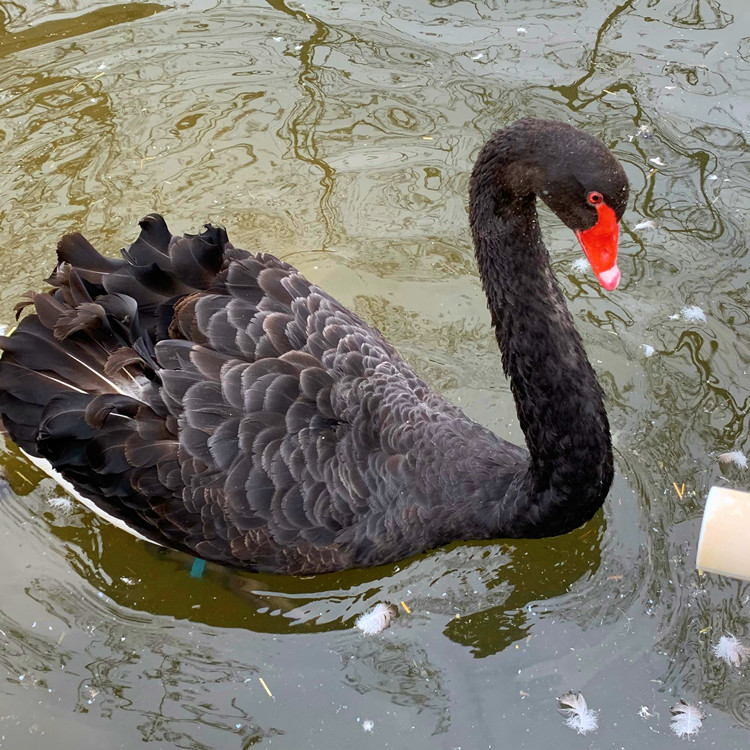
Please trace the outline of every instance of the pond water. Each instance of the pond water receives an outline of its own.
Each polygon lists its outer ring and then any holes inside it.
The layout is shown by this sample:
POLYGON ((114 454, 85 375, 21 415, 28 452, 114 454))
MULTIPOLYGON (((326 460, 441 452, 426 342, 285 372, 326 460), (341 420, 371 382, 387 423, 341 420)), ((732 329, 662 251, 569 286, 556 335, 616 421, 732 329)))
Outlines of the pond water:
POLYGON ((679 698, 700 705, 706 716, 694 746, 730 749, 750 746, 750 668, 735 669, 714 658, 710 648, 723 633, 750 638, 750 586, 693 570, 703 500, 712 483, 749 489, 745 470, 716 461, 723 451, 749 451, 750 272, 746 240, 750 207, 750 35, 746 0, 496 0, 485 2, 390 0, 229 1, 113 3, 84 0, 0 1, 0 259, 0 321, 11 322, 17 297, 49 275, 58 236, 75 228, 112 254, 135 237, 137 218, 158 209, 176 232, 195 231, 206 220, 224 223, 235 245, 282 256, 382 330, 426 379, 478 420, 512 440, 522 440, 479 285, 467 228, 466 191, 473 155, 491 131, 524 115, 567 120, 606 140, 625 165, 633 188, 621 238, 622 285, 605 293, 583 267, 573 235, 546 211, 541 219, 555 267, 606 393, 616 455, 617 476, 603 511, 581 530, 550 540, 455 545, 393 566, 304 579, 244 574, 210 565, 200 579, 189 575, 192 559, 143 544, 80 508, 7 445, 0 460, 11 489, 0 499, 0 748, 34 748, 336 748, 354 744, 394 748, 678 748, 685 742, 670 731, 670 708, 679 698), (598 732, 582 737, 564 726, 555 697, 580 689, 600 718, 598 732), (354 618, 382 600, 399 609, 389 630, 369 640, 353 628, 354 618))

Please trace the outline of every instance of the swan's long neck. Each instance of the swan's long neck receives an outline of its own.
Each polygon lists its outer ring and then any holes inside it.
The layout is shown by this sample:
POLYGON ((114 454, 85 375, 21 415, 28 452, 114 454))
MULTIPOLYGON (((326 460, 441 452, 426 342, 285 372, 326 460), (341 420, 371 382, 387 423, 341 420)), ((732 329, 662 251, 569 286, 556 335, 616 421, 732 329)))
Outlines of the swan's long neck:
MULTIPOLYGON (((518 415, 531 457, 529 468, 512 483, 502 508, 517 507, 519 519, 507 517, 514 535, 538 535, 567 531, 583 523, 602 503, 612 481, 613 465, 609 428, 601 391, 552 270, 538 224, 534 192, 510 188, 507 183, 513 183, 514 164, 509 163, 500 141, 490 141, 479 157, 471 179, 470 218, 477 260, 506 374, 510 380, 518 415), (533 528, 523 529, 525 518, 533 528)), ((516 178, 515 185, 523 185, 525 180, 516 178)))

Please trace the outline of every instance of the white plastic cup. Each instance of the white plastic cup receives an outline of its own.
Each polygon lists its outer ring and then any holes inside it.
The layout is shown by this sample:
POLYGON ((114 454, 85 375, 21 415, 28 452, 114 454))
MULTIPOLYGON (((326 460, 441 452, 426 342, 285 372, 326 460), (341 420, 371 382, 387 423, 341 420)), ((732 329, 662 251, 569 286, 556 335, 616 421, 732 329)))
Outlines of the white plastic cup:
POLYGON ((700 570, 750 581, 750 493, 726 488, 714 486, 710 489, 705 507, 698 545, 696 567, 700 570))

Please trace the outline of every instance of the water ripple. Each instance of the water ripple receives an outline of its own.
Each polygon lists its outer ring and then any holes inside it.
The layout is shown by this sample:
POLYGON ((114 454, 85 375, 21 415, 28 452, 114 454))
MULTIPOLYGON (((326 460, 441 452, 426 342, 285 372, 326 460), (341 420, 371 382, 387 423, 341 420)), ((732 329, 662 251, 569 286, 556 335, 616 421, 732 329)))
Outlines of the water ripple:
MULTIPOLYGON (((714 457, 727 449, 748 452, 750 271, 748 267, 750 47, 739 0, 664 0, 658 3, 513 0, 503 3, 308 0, 304 2, 100 3, 77 0, 4 4, 0 35, 0 219, 3 223, 0 322, 9 322, 18 295, 48 275, 60 233, 81 228, 110 253, 133 238, 135 219, 152 210, 164 212, 174 230, 191 231, 207 220, 225 222, 236 245, 280 254, 384 331, 425 377, 473 416, 513 440, 521 438, 486 315, 467 229, 466 194, 471 160, 490 131, 526 115, 568 120, 603 138, 623 162, 633 187, 621 242, 622 289, 607 295, 587 273, 569 270, 579 253, 569 232, 543 210, 541 221, 564 291, 606 393, 619 471, 604 512, 581 530, 555 541, 461 545, 386 568, 303 581, 244 575, 211 566, 201 581, 189 578, 190 560, 140 544, 79 511, 66 515, 48 502, 58 492, 13 452, 3 454, 3 466, 17 497, 2 503, 7 579, 3 589, 7 713, 26 717, 48 707, 65 745, 79 745, 90 719, 112 718, 111 746, 141 740, 189 747, 248 746, 277 739, 304 747, 323 720, 338 745, 362 739, 357 716, 373 718, 382 743, 401 747, 408 726, 410 747, 427 747, 436 731, 447 746, 491 744, 501 735, 538 747, 560 738, 549 698, 572 688, 598 687, 602 721, 656 685, 712 703, 731 717, 710 717, 723 747, 746 745, 749 699, 739 680, 710 664, 706 632, 742 632, 748 621, 746 592, 722 579, 693 574, 694 544, 706 489, 725 480, 714 457), (380 641, 363 641, 350 624, 377 600, 399 606, 399 615, 380 641), (704 311, 706 323, 685 320, 680 311, 695 304, 704 311), (257 676, 284 697, 269 699, 257 676), (657 226, 648 232, 634 229, 645 218, 657 226), (289 720, 290 701, 305 720, 289 720), (67 700, 77 721, 58 707, 67 700)), ((635 708, 624 732, 644 731, 635 708)))

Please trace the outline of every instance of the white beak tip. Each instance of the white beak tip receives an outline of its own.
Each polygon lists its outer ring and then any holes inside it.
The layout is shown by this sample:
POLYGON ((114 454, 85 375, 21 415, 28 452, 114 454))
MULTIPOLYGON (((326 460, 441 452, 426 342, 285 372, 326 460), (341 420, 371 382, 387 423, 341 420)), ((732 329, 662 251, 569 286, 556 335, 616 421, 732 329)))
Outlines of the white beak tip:
POLYGON ((605 271, 600 272, 596 274, 599 281, 604 288, 608 291, 613 291, 618 286, 621 276, 619 269, 616 265, 605 271))

